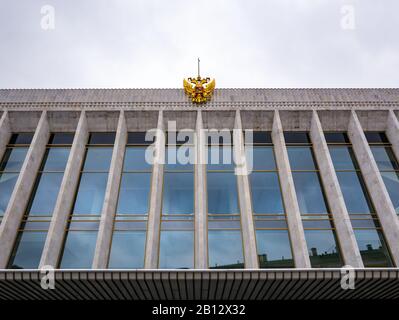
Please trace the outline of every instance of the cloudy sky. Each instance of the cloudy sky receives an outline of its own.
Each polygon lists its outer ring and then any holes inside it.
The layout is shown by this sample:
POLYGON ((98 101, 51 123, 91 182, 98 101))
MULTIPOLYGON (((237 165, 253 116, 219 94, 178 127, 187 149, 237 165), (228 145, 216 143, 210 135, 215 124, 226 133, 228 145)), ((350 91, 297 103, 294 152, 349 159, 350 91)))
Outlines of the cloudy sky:
POLYGON ((68 88, 97 87, 142 88, 181 87, 183 77, 196 75, 196 58, 201 56, 201 75, 216 78, 218 87, 399 87, 399 0, 203 0, 199 1, 183 0, 46 0, 0 0, 0 88, 68 88))

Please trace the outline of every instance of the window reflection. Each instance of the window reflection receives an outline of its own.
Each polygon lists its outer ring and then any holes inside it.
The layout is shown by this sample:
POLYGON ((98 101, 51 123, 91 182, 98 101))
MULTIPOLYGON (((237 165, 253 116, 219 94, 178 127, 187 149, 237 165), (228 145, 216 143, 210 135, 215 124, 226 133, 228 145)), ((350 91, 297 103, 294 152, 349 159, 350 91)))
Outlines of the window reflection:
MULTIPOLYGON (((67 136, 73 138, 73 134, 53 133, 50 136, 44 156, 24 215, 22 219, 12 254, 8 263, 11 268, 30 268, 34 269, 38 268, 52 215, 55 207, 69 154, 70 148, 62 137, 67 136), (58 146, 62 141, 63 147, 58 146)), ((73 139, 68 139, 72 143, 73 139)))
POLYGON ((207 176, 208 208, 208 213, 215 214, 225 214, 238 213, 237 185, 236 178, 234 172, 208 172, 207 176))
POLYGON ((279 182, 278 176, 276 172, 252 172, 250 176, 252 203, 254 213, 262 214, 263 213, 276 213, 280 214, 284 213, 280 187, 279 182))
POLYGON ((160 243, 160 247, 159 268, 164 269, 170 269, 193 268, 194 258, 194 235, 193 231, 167 231, 163 230, 161 234, 160 243))
POLYGON ((60 259, 60 268, 91 268, 93 260, 99 224, 101 216, 111 160, 113 152, 113 145, 115 138, 115 132, 100 132, 98 133, 90 133, 86 148, 86 152, 73 209, 70 215, 67 228, 67 232, 64 242, 64 250, 60 259))
POLYGON ((146 235, 146 231, 115 231, 113 235, 108 268, 126 269, 144 268, 144 254, 146 235))
POLYGON ((18 251, 14 252, 10 260, 12 261, 9 267, 13 269, 36 269, 38 268, 45 241, 46 240, 47 232, 25 232, 23 233, 19 233, 17 241, 18 245, 18 251))
POLYGON ((69 231, 67 235, 66 241, 64 247, 62 259, 60 266, 61 269, 70 269, 74 268, 81 269, 91 269, 93 260, 96 243, 97 235, 97 231, 69 231))
POLYGON ((319 268, 338 267, 342 265, 341 257, 335 234, 335 229, 334 222, 327 203, 324 193, 319 170, 313 154, 313 148, 308 133, 291 132, 289 134, 284 132, 285 138, 289 137, 288 141, 286 140, 288 155, 298 203, 302 219, 311 266, 319 268))
POLYGON ((288 230, 265 230, 257 229, 256 232, 257 247, 259 263, 260 268, 293 268, 294 266, 288 232, 288 230))
POLYGON ((163 205, 163 214, 193 214, 194 210, 194 192, 193 188, 194 184, 193 177, 193 173, 189 172, 177 172, 166 172, 164 175, 163 205))
POLYGON ((332 230, 305 230, 305 236, 308 248, 312 267, 316 268, 319 267, 323 268, 328 267, 338 267, 342 266, 339 251, 337 247, 337 241, 332 230))
POLYGON ((146 160, 146 151, 148 147, 152 151, 151 142, 145 140, 146 132, 129 132, 125 152, 122 176, 120 185, 118 203, 114 223, 111 250, 108 263, 108 268, 119 269, 144 268, 145 248, 147 223, 151 182, 151 174, 152 168, 151 163, 146 160))
POLYGON ((242 243, 241 233, 240 230, 208 230, 208 243, 209 267, 214 269, 217 268, 225 268, 229 269, 234 268, 244 268, 244 263, 242 243))
MULTIPOLYGON (((334 140, 334 136, 326 132, 325 136, 329 147, 330 153, 344 199, 346 207, 350 216, 352 225, 363 262, 365 267, 383 267, 392 266, 390 255, 384 239, 383 233, 365 184, 355 156, 352 149, 349 138, 346 133, 335 133, 343 138, 339 141, 334 140)), ((378 134, 367 135, 365 136, 373 141, 385 141, 385 138, 378 134)), ((380 165, 386 163, 383 160, 380 165)))

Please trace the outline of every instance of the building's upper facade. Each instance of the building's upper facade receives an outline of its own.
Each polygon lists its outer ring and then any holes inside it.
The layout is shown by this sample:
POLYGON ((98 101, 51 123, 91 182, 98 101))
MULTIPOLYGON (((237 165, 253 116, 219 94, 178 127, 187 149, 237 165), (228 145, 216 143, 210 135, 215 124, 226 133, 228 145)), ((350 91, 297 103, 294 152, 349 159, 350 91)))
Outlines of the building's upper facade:
POLYGON ((46 266, 62 269, 230 269, 338 268, 347 265, 357 268, 389 268, 399 266, 399 120, 399 89, 216 89, 211 101, 201 105, 192 104, 182 89, 96 89, 16 90, 0 90, 0 269, 36 269, 46 266), (211 131, 222 133, 227 140, 209 138, 211 131), (146 133, 154 129, 155 138, 146 140, 146 133), (190 161, 179 163, 181 154, 189 156, 190 161), (239 161, 251 154, 251 165, 239 161), (216 163, 211 156, 213 147, 216 151, 216 163), (156 155, 149 162, 148 153, 156 155))

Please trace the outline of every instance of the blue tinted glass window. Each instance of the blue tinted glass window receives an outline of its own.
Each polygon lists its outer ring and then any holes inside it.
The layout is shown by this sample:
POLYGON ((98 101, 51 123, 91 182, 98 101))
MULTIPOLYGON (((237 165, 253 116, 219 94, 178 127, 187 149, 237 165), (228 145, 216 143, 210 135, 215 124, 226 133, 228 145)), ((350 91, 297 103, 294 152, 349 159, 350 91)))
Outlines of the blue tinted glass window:
POLYGON ((9 267, 15 269, 36 269, 38 268, 42 252, 45 242, 47 234, 46 232, 25 232, 22 234, 20 233, 17 238, 16 247, 17 248, 16 253, 10 260, 11 261, 9 267))
POLYGON ((253 167, 252 165, 253 170, 276 170, 276 165, 274 156, 273 147, 258 147, 254 146, 256 147, 246 147, 246 156, 248 164, 252 159, 253 167))
POLYGON ((189 172, 165 172, 164 175, 163 198, 163 214, 190 214, 194 212, 194 180, 193 173, 189 172))
POLYGON ((374 229, 360 230, 354 230, 362 259, 365 267, 389 267, 393 266, 390 257, 389 253, 382 234, 380 231, 374 229))
POLYGON ((46 151, 46 153, 44 161, 44 166, 42 170, 47 171, 64 171, 67 163, 70 151, 70 148, 51 148, 46 151))
POLYGON ((391 148, 390 147, 386 147, 370 146, 371 150, 378 167, 380 171, 389 170, 397 170, 399 169, 398 164, 393 153, 391 148))
POLYGON ((152 157, 148 156, 152 154, 153 148, 151 147, 127 147, 125 153, 124 166, 123 171, 132 171, 151 170, 152 166, 152 157), (149 154, 146 159, 146 151, 149 154))
POLYGON ((0 215, 2 215, 5 213, 8 203, 13 191, 16 182, 18 178, 18 173, 0 173, 0 215))
POLYGON ((337 176, 348 212, 351 213, 372 213, 371 205, 368 198, 363 184, 362 177, 356 172, 337 172, 337 176))
POLYGON ((122 177, 119 194, 118 206, 117 211, 118 214, 148 214, 148 207, 149 195, 151 179, 151 173, 124 173, 122 177))
POLYGON ((37 186, 34 193, 33 197, 33 201, 30 208, 29 213, 32 215, 52 215, 57 198, 59 189, 63 178, 63 173, 43 173, 38 176, 37 182, 37 186))
POLYGON ((76 214, 101 214, 104 198, 105 191, 107 182, 108 173, 82 173, 74 208, 73 213, 76 214))
POLYGON ((146 235, 146 231, 115 231, 113 234, 109 263, 109 268, 120 269, 126 269, 143 268, 144 264, 144 256, 146 235))
POLYGON ((10 139, 9 144, 30 144, 33 138, 34 134, 35 133, 20 133, 16 134, 12 134, 10 139))
POLYGON ((302 214, 323 213, 327 213, 327 209, 318 174, 315 172, 293 172, 292 174, 294 182, 297 198, 300 210, 302 214))
POLYGON ((69 269, 74 268, 91 269, 93 260, 97 237, 97 232, 93 231, 68 231, 67 237, 64 248, 62 259, 60 266, 61 269, 69 269))
POLYGON ((256 230, 257 249, 258 253, 259 264, 261 268, 289 268, 294 267, 290 242, 287 230, 256 230))
POLYGON ((335 170, 355 170, 358 168, 353 165, 357 163, 356 162, 353 152, 352 148, 344 146, 343 147, 337 146, 331 146, 330 145, 329 150, 331 157, 335 170))
POLYGON ((194 250, 194 231, 162 231, 161 234, 160 245, 159 268, 167 269, 168 268, 194 268, 194 258, 193 254, 194 250))
POLYGON ((314 170, 316 169, 314 161, 312 152, 310 147, 289 147, 287 148, 291 169, 294 170, 314 170))
POLYGON ((312 268, 323 267, 338 267, 342 266, 339 250, 337 247, 333 231, 331 230, 305 230, 305 236, 308 248, 309 255, 311 262, 312 268))
POLYGON ((193 165, 195 161, 195 150, 193 147, 185 146, 181 146, 175 147, 169 146, 166 148, 165 157, 166 157, 165 162, 165 170, 193 170, 193 165))
POLYGON ((208 213, 213 214, 221 214, 225 213, 230 214, 239 213, 238 207, 237 190, 237 186, 236 177, 233 172, 207 172, 207 182, 208 204, 208 213))
POLYGON ((395 209, 398 214, 399 214, 399 181, 398 172, 381 172, 381 175, 389 195, 395 209))
POLYGON ((253 211, 257 214, 266 213, 284 213, 280 187, 279 180, 276 172, 252 172, 250 176, 251 190, 253 211))
POLYGON ((89 144, 114 144, 115 138, 115 132, 94 132, 96 133, 91 133, 89 139, 89 144))
POLYGON ((112 147, 108 148, 102 148, 96 147, 98 148, 88 148, 87 152, 84 166, 83 170, 86 171, 107 171, 109 170, 112 154, 113 149, 112 147))
POLYGON ((233 170, 234 168, 234 161, 231 146, 211 146, 207 148, 207 169, 210 170, 233 170))
POLYGON ((10 148, 6 150, 0 169, 2 171, 20 171, 28 151, 28 148, 23 147, 19 147, 17 148, 10 148))
POLYGON ((67 145, 68 144, 72 144, 73 142, 74 137, 74 133, 53 133, 55 134, 51 134, 49 142, 49 144, 59 144, 57 145, 63 144, 67 145))
POLYGON ((241 232, 238 230, 208 230, 208 245, 209 267, 212 268, 243 268, 244 266, 243 250, 242 243, 241 232))

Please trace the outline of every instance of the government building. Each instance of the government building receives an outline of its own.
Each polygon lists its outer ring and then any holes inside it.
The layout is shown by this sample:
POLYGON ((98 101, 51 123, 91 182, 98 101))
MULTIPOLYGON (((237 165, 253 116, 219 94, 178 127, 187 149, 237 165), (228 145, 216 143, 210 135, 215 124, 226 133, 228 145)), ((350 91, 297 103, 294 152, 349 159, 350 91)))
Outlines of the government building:
POLYGON ((330 299, 372 299, 399 298, 399 89, 215 89, 208 101, 194 101, 181 89, 2 89, 0 93, 0 299, 114 299, 155 300, 216 299, 231 300, 330 299), (43 288, 43 277, 54 276, 55 288, 43 288), (345 287, 345 277, 354 275, 354 287, 345 287))

